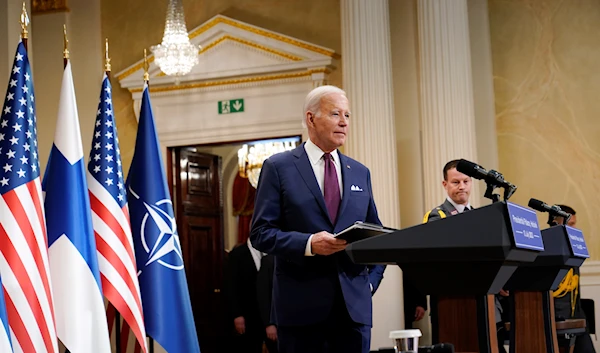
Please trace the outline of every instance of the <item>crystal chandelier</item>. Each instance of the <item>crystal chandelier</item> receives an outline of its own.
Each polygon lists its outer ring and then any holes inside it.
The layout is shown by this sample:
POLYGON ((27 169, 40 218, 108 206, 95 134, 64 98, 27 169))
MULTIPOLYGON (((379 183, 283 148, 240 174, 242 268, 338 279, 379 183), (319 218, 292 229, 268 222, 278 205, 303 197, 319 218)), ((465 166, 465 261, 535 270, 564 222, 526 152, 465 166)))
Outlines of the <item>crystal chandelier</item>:
POLYGON ((293 139, 261 141, 253 143, 250 148, 248 144, 244 144, 238 151, 238 157, 239 173, 241 177, 248 178, 251 185, 255 188, 257 187, 258 180, 263 163, 266 159, 275 154, 294 149, 299 141, 300 140, 296 138, 293 139))
POLYGON ((198 53, 200 48, 190 43, 186 26, 184 15, 182 0, 170 0, 168 6, 164 33, 162 43, 151 48, 156 62, 162 71, 166 74, 177 78, 190 72, 193 67, 198 63, 198 53))

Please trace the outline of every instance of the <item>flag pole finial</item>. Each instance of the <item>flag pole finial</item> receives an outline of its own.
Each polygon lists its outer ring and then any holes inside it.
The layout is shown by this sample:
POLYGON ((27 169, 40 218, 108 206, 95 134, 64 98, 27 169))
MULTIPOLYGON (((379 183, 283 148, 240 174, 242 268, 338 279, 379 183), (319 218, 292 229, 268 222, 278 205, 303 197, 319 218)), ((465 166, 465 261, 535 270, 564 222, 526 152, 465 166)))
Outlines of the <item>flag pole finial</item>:
POLYGON ((108 38, 106 38, 105 41, 105 70, 107 73, 111 71, 111 64, 110 62, 111 60, 109 56, 109 45, 108 38))
POLYGON ((29 24, 29 18, 28 16, 25 2, 23 2, 22 11, 20 18, 21 30, 21 38, 26 40, 27 38, 28 40, 28 30, 27 28, 29 24))
POLYGON ((63 24, 63 47, 64 45, 63 52, 63 58, 65 59, 69 59, 68 40, 67 35, 67 31, 66 24, 63 24))
POLYGON ((148 50, 144 49, 144 77, 143 75, 144 82, 148 83, 149 81, 149 72, 148 74, 149 65, 147 55, 147 51, 148 50))

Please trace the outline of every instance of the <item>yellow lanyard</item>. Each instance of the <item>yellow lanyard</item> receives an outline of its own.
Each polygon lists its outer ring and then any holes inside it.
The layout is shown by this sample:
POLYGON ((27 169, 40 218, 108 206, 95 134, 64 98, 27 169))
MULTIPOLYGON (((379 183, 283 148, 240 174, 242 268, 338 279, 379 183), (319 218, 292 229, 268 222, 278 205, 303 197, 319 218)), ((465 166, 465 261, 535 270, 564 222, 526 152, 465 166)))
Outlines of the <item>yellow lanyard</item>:
POLYGON ((553 292, 553 298, 559 298, 564 297, 567 293, 571 292, 571 316, 574 316, 576 300, 577 299, 579 283, 579 275, 575 275, 573 269, 570 269, 566 276, 562 280, 557 290, 553 292))

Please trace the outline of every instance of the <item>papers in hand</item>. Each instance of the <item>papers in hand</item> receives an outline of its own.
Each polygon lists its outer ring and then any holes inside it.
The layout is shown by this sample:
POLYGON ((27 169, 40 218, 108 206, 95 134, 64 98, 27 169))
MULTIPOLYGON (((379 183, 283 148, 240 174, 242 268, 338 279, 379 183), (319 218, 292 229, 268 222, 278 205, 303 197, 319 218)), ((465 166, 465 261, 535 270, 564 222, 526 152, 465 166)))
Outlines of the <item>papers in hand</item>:
POLYGON ((358 222, 338 233, 334 235, 334 237, 345 240, 350 243, 386 233, 390 233, 396 231, 396 229, 388 228, 379 225, 368 223, 358 221, 358 222))

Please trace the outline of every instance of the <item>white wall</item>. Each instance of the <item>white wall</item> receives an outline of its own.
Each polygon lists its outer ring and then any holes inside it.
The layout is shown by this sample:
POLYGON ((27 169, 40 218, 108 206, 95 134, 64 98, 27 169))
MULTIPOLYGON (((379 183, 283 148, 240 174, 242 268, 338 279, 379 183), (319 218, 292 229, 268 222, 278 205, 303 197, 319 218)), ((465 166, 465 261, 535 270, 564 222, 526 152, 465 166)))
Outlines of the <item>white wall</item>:
MULTIPOLYGON (((581 276, 580 283, 581 297, 586 298, 593 299, 595 303, 595 316, 598 328, 598 318, 600 318, 600 261, 591 261, 588 259, 583 264, 580 271, 581 276)), ((592 336, 592 340, 596 351, 600 353, 600 343, 596 337, 592 336)))

